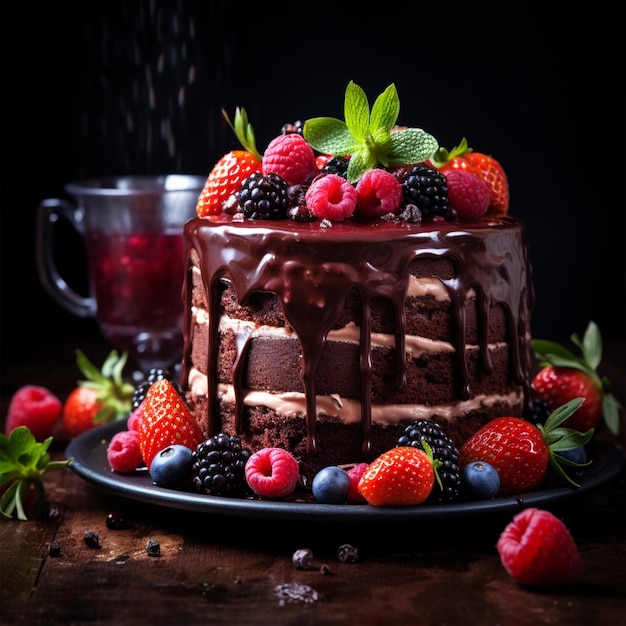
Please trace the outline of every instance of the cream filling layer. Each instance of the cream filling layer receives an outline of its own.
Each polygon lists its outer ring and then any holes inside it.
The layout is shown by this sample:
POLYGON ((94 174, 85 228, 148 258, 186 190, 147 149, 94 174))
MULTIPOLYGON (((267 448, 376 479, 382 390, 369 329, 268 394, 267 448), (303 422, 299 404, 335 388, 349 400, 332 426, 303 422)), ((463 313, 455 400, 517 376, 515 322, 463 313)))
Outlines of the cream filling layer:
MULTIPOLYGON (((236 337, 245 338, 249 336, 287 338, 293 336, 284 328, 264 325, 258 326, 254 322, 231 318, 223 314, 220 320, 219 331, 223 333, 229 331, 234 333, 236 337)), ((451 353, 455 351, 451 343, 412 335, 406 335, 405 342, 406 352, 413 357, 418 357, 424 354, 451 353)), ((360 328, 353 322, 349 322, 345 327, 329 331, 326 340, 345 342, 356 344, 360 344, 360 328)), ((370 338, 372 348, 395 348, 395 338, 392 334, 378 333, 371 333, 370 338)), ((208 323, 207 311, 192 306, 192 314, 197 324, 204 325, 208 323)), ((488 344, 489 350, 494 350, 507 345, 502 342, 488 344)), ((478 347, 469 345, 465 348, 470 352, 478 349, 478 347)))
MULTIPOLYGON (((475 410, 489 408, 498 403, 515 404, 522 401, 522 390, 502 394, 480 395, 466 401, 438 405, 408 404, 372 405, 372 423, 387 425, 403 421, 421 419, 429 419, 435 416, 451 421, 475 410)), ((246 406, 253 407, 261 406, 269 408, 286 419, 304 415, 306 411, 306 394, 297 392, 273 393, 262 391, 247 391, 243 401, 246 406)), ((337 395, 316 397, 317 416, 331 416, 340 420, 346 424, 359 423, 361 419, 361 405, 358 401, 342 398, 337 395)), ((202 397, 207 395, 207 377, 194 367, 189 374, 189 387, 193 396, 202 397)), ((221 400, 227 403, 235 404, 234 386, 219 384, 218 393, 221 400)))

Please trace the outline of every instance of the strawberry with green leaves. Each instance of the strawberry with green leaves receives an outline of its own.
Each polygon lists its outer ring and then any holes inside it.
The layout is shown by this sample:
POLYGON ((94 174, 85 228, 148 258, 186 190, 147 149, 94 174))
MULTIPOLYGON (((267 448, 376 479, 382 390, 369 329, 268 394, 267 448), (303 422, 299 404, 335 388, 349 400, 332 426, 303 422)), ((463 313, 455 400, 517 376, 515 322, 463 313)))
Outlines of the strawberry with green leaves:
POLYGON ((517 494, 535 490, 542 486, 546 478, 550 464, 564 480, 573 486, 579 487, 563 469, 562 464, 580 466, 555 453, 575 449, 588 443, 594 432, 593 428, 584 433, 562 427, 563 423, 583 405, 583 398, 577 398, 554 410, 543 425, 535 425, 519 417, 502 417, 491 420, 471 436, 460 448, 459 466, 463 469, 467 464, 477 461, 489 463, 498 471, 500 479, 499 496, 517 494))
POLYGON ((469 146, 467 141, 464 137, 460 143, 449 152, 443 147, 438 148, 430 160, 433 165, 445 174, 454 170, 461 170, 475 175, 486 183, 489 189, 490 197, 489 208, 486 214, 493 215, 507 215, 509 205, 509 190, 508 179, 502 165, 491 155, 473 151, 469 146))
POLYGON ((130 412, 134 385, 123 380, 123 371, 127 361, 127 354, 118 355, 115 350, 109 354, 100 370, 79 350, 77 350, 77 366, 86 379, 78 381, 78 386, 69 394, 63 406, 59 436, 63 440, 68 441, 92 428, 111 422, 127 418, 130 412))
POLYGON ((374 506, 411 506, 420 504, 426 501, 432 490, 438 477, 436 470, 442 463, 434 459, 429 445, 423 441, 424 450, 410 446, 398 446, 383 453, 373 461, 363 473, 358 484, 358 491, 368 503, 374 506))
POLYGON ((6 518, 10 518, 15 514, 19 520, 28 520, 26 503, 33 493, 38 506, 45 500, 45 491, 42 477, 48 471, 65 467, 71 464, 72 459, 61 461, 50 461, 50 456, 47 451, 54 438, 50 437, 39 443, 28 428, 22 425, 13 429, 9 436, 0 433, 0 507, 0 513, 6 518))
POLYGON ((168 379, 162 379, 151 385, 144 400, 142 415, 138 425, 140 450, 144 462, 149 470, 153 459, 159 452, 168 446, 178 444, 186 446, 193 451, 204 439, 203 433, 182 398, 168 379))
POLYGON ((571 335, 571 341, 581 350, 581 356, 577 357, 568 349, 554 342, 543 340, 533 340, 530 345, 542 368, 533 379, 532 385, 538 397, 546 402, 551 410, 576 397, 585 397, 585 404, 563 425, 578 430, 598 429, 603 419, 609 430, 614 434, 619 433, 619 416, 620 404, 611 392, 610 381, 605 377, 601 378, 597 371, 602 359, 602 338, 598 327, 594 322, 590 322, 582 339, 576 334, 571 335))
POLYGON ((262 165, 262 156, 257 150, 255 137, 252 125, 248 121, 246 111, 242 108, 236 108, 233 124, 226 113, 222 110, 224 117, 235 133, 243 148, 242 150, 233 150, 222 156, 214 166, 208 176, 197 202, 196 211, 199 217, 221 214, 223 203, 240 189, 242 182, 252 174, 261 171, 262 165))

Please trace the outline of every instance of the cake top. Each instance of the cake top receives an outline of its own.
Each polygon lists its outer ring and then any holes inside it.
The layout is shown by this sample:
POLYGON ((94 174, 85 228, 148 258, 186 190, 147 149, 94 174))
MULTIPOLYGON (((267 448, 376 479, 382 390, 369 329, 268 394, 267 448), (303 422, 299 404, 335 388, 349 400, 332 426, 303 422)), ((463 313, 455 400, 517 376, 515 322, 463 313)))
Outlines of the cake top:
POLYGON ((509 192, 506 174, 500 163, 489 155, 472 150, 464 137, 450 152, 441 146, 433 136, 422 129, 398 125, 400 105, 395 85, 391 84, 377 97, 371 108, 363 90, 351 81, 345 92, 344 121, 330 117, 318 117, 282 126, 281 134, 269 142, 262 155, 257 148, 254 131, 244 108, 237 108, 232 122, 223 110, 224 116, 243 147, 224 154, 210 172, 198 200, 197 213, 199 217, 213 219, 217 216, 230 216, 233 221, 260 220, 287 220, 317 223, 323 228, 340 222, 350 222, 362 226, 381 218, 413 224, 436 221, 471 222, 507 215, 509 192))

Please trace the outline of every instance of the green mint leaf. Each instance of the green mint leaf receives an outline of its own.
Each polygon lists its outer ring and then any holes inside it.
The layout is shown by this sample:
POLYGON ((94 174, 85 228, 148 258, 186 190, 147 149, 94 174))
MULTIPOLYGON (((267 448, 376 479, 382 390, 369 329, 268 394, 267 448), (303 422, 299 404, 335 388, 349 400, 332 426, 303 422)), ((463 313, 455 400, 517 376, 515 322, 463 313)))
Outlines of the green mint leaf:
POLYGON ((366 96, 363 90, 357 85, 351 81, 348 85, 345 93, 344 112, 345 123, 353 138, 359 142, 363 142, 367 140, 370 127, 370 117, 369 104, 366 96))
POLYGON ((437 140, 431 135, 420 129, 410 128, 395 132, 390 134, 390 165, 400 165, 412 163, 420 163, 426 161, 434 152, 437 148, 438 144, 437 140))
POLYGON ((346 176, 348 181, 354 185, 366 171, 375 167, 377 161, 370 151, 366 149, 360 148, 353 153, 348 165, 346 176))
POLYGON ((381 129, 389 133, 395 124, 399 116, 400 106, 398 95, 395 85, 391 84, 377 98, 372 108, 371 116, 369 126, 370 132, 374 135, 377 130, 381 129))
POLYGON ((341 156, 350 154, 357 150, 361 144, 353 137, 344 122, 335 118, 323 117, 309 119, 306 121, 303 129, 304 137, 314 149, 323 154, 341 155, 341 156))

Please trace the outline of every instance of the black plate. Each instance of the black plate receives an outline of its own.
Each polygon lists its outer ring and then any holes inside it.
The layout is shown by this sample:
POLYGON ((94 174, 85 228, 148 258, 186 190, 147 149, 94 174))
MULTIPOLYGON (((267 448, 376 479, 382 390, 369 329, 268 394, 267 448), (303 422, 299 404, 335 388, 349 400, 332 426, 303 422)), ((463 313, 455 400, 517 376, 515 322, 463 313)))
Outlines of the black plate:
POLYGON ((617 449, 608 442, 596 441, 590 449, 589 455, 593 462, 585 471, 578 489, 562 486, 524 494, 485 500, 438 505, 431 504, 409 507, 376 507, 368 505, 336 505, 296 502, 281 502, 219 497, 162 488, 154 484, 145 470, 126 475, 113 473, 106 458, 107 445, 114 434, 126 428, 126 422, 112 423, 92 430, 71 441, 66 450, 66 457, 75 459, 71 466, 79 476, 111 493, 141 502, 192 512, 256 518, 302 521, 357 522, 414 521, 430 521, 519 511, 521 501, 525 507, 533 506, 543 508, 596 488, 617 475, 624 464, 624 459, 617 449))

